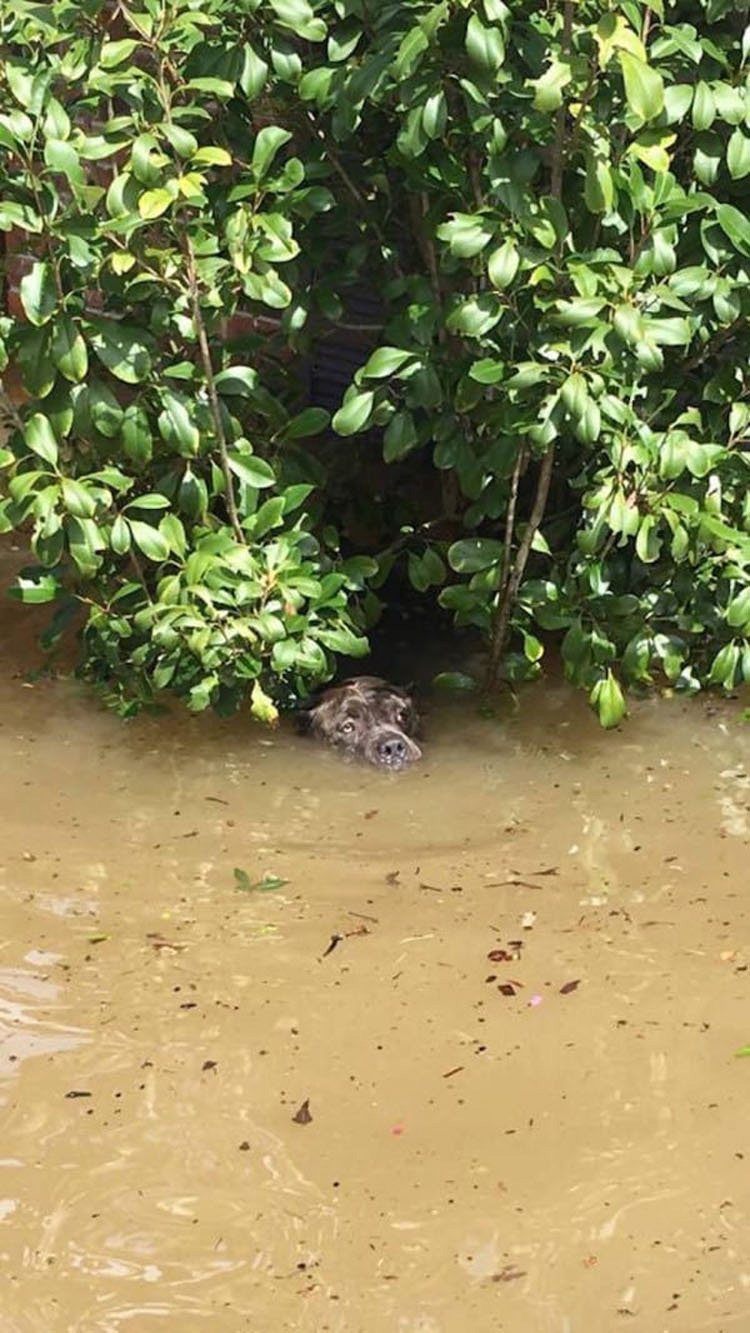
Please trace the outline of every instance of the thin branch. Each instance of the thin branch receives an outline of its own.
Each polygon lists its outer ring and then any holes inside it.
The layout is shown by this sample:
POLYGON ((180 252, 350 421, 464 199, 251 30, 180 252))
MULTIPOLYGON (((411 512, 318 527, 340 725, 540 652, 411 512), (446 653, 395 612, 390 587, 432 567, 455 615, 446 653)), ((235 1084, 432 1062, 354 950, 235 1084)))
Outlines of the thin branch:
POLYGON ((481 209, 484 205, 485 201, 481 183, 481 176, 477 154, 472 150, 470 150, 468 160, 469 173, 476 206, 481 209))
POLYGON ((507 593, 510 575, 512 547, 515 527, 515 519, 520 478, 526 458, 526 451, 523 444, 519 449, 511 481, 511 489, 507 507, 503 558, 500 576, 487 673, 488 680, 494 684, 497 679, 504 644, 501 629, 501 617, 507 598, 507 593))
POLYGON ((17 429, 23 433, 24 428, 24 423, 19 411, 11 396, 0 378, 0 404, 17 429))
POLYGON ((194 325, 196 329, 215 435, 217 441, 225 484, 227 509, 236 540, 241 544, 246 544, 246 538, 239 519, 234 488, 234 480, 230 465, 226 435, 223 424, 206 329, 201 310, 199 284, 194 252, 188 235, 184 234, 183 243, 189 287, 189 295, 194 325))
POLYGON ((491 689, 496 685, 499 668, 510 627, 510 617, 527 564, 534 538, 543 518, 549 493, 555 456, 554 448, 550 448, 541 463, 534 502, 530 518, 519 547, 498 616, 486 678, 486 689, 491 689))
MULTIPOLYGON (((562 178, 563 174, 567 105, 564 100, 557 111, 554 143, 553 149, 550 192, 553 198, 560 199, 562 191, 562 178)), ((569 51, 572 33, 574 5, 572 0, 565 0, 562 39, 562 49, 565 54, 569 51)))
MULTIPOLYGON (((377 238, 384 253, 388 253, 391 249, 383 232, 367 200, 350 176, 333 146, 324 131, 316 122, 312 114, 307 112, 307 120, 313 133, 323 146, 328 159, 346 187, 359 206, 366 218, 369 226, 377 238)), ((394 257, 393 262, 395 270, 399 276, 404 276, 398 262, 394 257)))

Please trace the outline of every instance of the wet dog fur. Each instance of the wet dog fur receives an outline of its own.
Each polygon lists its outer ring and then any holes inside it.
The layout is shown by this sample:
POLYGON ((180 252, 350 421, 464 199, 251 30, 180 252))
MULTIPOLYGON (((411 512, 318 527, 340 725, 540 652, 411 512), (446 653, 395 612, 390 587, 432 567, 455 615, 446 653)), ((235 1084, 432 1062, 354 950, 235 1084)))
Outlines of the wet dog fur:
POLYGON ((421 751, 414 738, 419 732, 419 720, 410 693, 378 677, 358 676, 329 687, 309 702, 297 716, 298 731, 314 737, 350 756, 360 758, 374 765, 394 770, 401 769, 421 758, 421 751))

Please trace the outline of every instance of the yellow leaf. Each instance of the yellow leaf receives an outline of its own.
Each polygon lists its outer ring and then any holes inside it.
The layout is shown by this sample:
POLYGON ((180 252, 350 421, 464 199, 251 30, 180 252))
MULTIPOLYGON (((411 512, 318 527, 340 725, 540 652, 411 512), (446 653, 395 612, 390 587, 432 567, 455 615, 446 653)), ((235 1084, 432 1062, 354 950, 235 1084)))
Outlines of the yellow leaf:
POLYGON ((274 725, 278 722, 278 711, 272 700, 265 692, 257 680, 253 684, 251 695, 251 712, 254 717, 267 724, 274 725))
POLYGON ((202 192, 202 188, 204 181, 204 177, 198 173, 190 172, 179 177, 177 182, 180 192, 184 197, 189 198, 199 196, 202 192))

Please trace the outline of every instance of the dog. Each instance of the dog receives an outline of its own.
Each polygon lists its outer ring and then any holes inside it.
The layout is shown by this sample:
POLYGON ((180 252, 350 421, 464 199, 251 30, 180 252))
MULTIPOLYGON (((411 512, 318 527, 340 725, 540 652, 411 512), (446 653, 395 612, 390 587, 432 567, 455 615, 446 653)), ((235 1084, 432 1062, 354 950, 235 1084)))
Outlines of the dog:
POLYGON ((326 688, 304 706, 297 715, 298 730, 321 740, 349 756, 361 758, 373 765, 395 771, 400 770, 422 758, 422 752, 414 738, 419 730, 419 719, 409 692, 378 677, 358 676, 326 688))

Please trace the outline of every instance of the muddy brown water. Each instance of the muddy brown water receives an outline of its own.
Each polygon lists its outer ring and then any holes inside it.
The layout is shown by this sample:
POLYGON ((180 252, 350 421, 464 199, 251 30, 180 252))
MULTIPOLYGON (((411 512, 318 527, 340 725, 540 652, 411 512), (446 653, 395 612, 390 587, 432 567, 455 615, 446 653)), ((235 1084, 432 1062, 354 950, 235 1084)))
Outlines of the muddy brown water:
POLYGON ((488 722, 466 704, 432 709, 424 763, 400 777, 347 766, 285 731, 272 736, 248 722, 145 718, 124 726, 70 680, 27 681, 32 656, 29 613, 6 603, 1 609, 0 688, 2 938, 0 944, 0 1330, 4 1333, 192 1333, 198 1330, 319 1333, 611 1333, 716 1333, 750 1328, 750 1061, 735 1055, 750 1039, 747 897, 750 810, 749 737, 736 706, 656 701, 638 704, 620 734, 601 734, 582 700, 560 685, 541 686, 488 722), (267 892, 237 888, 235 867, 252 883, 272 875, 288 882, 267 892))

